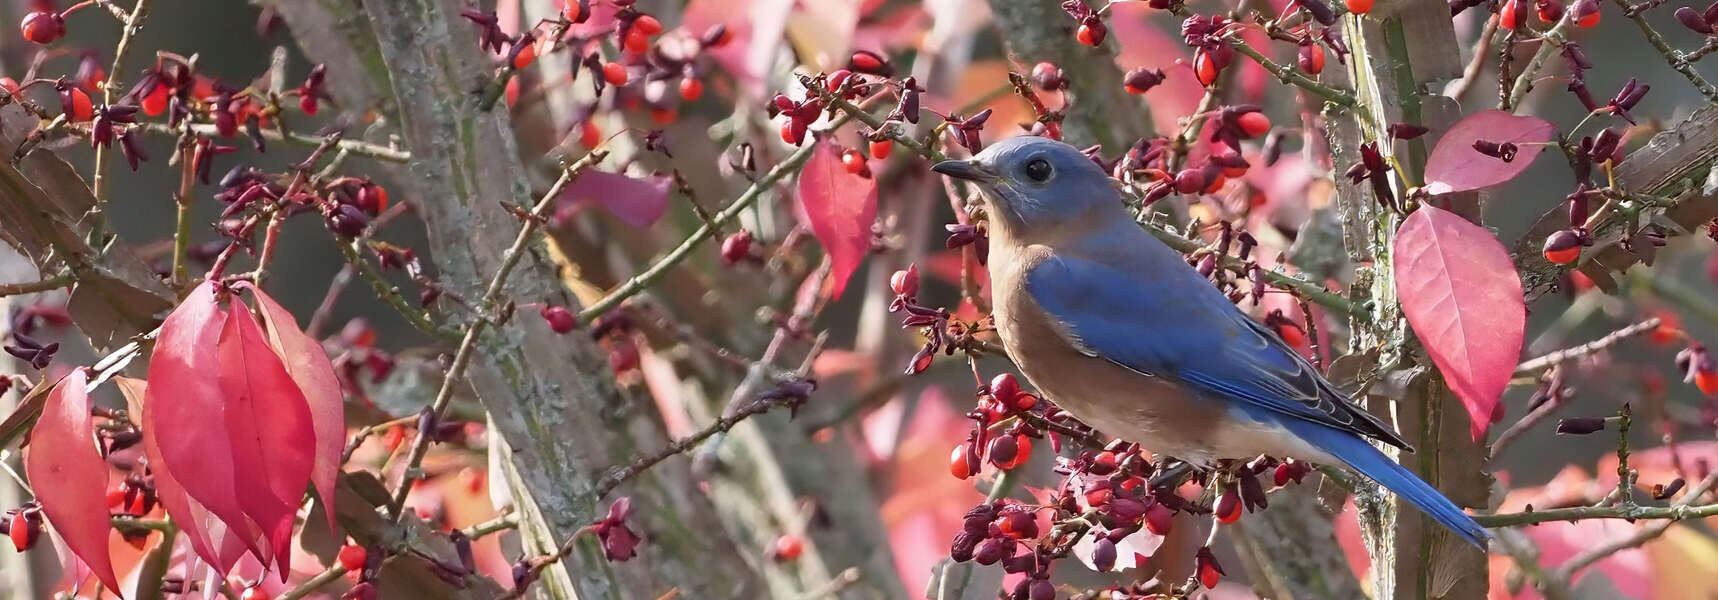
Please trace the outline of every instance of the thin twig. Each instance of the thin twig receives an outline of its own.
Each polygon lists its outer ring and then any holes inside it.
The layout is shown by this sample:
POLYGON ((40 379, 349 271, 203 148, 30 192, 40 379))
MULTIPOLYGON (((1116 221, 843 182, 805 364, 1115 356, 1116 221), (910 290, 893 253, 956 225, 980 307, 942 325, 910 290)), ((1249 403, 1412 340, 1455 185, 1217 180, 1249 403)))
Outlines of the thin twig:
MULTIPOLYGON (((361 141, 342 139, 337 143, 336 148, 351 155, 391 162, 404 163, 410 161, 411 157, 409 152, 391 147, 361 141)), ((307 147, 318 147, 325 140, 324 136, 293 133, 284 133, 272 128, 261 128, 258 133, 267 141, 281 141, 307 147)), ((164 124, 151 122, 134 125, 134 130, 155 134, 178 136, 180 131, 164 124)), ((190 124, 186 126, 193 133, 205 136, 219 136, 218 132, 214 124, 190 124)))
POLYGON ((180 184, 175 197, 176 221, 172 259, 172 277, 171 286, 176 293, 183 293, 190 285, 188 266, 188 253, 190 245, 193 216, 194 197, 193 193, 196 168, 196 161, 192 159, 195 142, 191 135, 187 134, 177 137, 178 154, 181 170, 180 184))
MULTIPOLYGON (((125 60, 132 46, 133 39, 149 12, 151 0, 137 0, 131 12, 123 19, 121 35, 115 47, 114 60, 102 85, 103 105, 111 105, 114 99, 114 93, 119 88, 125 60)), ((105 246, 103 239, 107 235, 106 196, 106 177, 108 168, 108 144, 97 144, 94 150, 94 169, 91 182, 91 192, 96 201, 92 210, 90 235, 91 245, 99 248, 105 246)))
POLYGON ((346 569, 337 561, 333 565, 317 575, 278 596, 276 600, 297 600, 313 593, 323 586, 340 578, 347 573, 346 569))
POLYGON ((1353 93, 1327 86, 1307 77, 1288 65, 1276 63, 1264 55, 1238 36, 1231 36, 1226 39, 1230 46, 1240 53, 1249 57, 1274 75, 1284 83, 1297 86, 1332 103, 1348 108, 1354 108, 1357 104, 1353 93))
POLYGON ((72 274, 65 273, 37 281, 7 284, 0 284, 0 297, 5 297, 17 295, 44 292, 66 287, 72 285, 76 280, 72 274))
MULTIPOLYGON (((1614 540, 1589 549, 1565 562, 1554 571, 1550 576, 1566 582, 1572 580, 1576 574, 1595 563, 1620 551, 1640 546, 1660 536, 1676 523, 1676 520, 1665 520, 1645 527, 1628 537, 1614 540)), ((1718 480, 1718 473, 1712 473, 1685 494, 1668 508, 1684 507, 1703 496, 1718 480)))
POLYGON ((1584 344, 1552 352, 1521 363, 1513 373, 1517 376, 1531 375, 1548 368, 1568 361, 1595 353, 1626 339, 1656 329, 1662 322, 1657 316, 1612 332, 1601 338, 1584 344))
MULTIPOLYGON (((578 322, 589 323, 617 307, 624 301, 648 288, 691 255, 700 244, 714 237, 718 230, 714 226, 722 226, 737 218, 740 213, 748 209, 780 182, 798 171, 807 161, 816 147, 815 143, 806 143, 753 183, 734 201, 660 259, 618 286, 602 298, 582 310, 578 317, 578 322)), ((852 113, 832 121, 829 129, 834 130, 847 122, 852 113)))
MULTIPOLYGON (((1718 88, 1714 86, 1698 73, 1688 59, 1680 52, 1670 47, 1663 37, 1648 23, 1644 15, 1634 12, 1633 7, 1625 0, 1613 0, 1614 3, 1621 7, 1640 30, 1649 43, 1667 62, 1671 68, 1684 76, 1708 102, 1718 103, 1718 88)), ((1571 15, 1574 11, 1568 11, 1571 15)))
MULTIPOLYGON (((477 341, 491 321, 489 313, 497 307, 509 276, 535 238, 537 231, 558 199, 563 188, 586 170, 606 157, 607 151, 593 150, 575 163, 566 166, 557 180, 524 217, 520 231, 489 282, 477 308, 479 313, 465 333, 429 411, 436 420, 444 413, 476 349, 477 341)), ((413 443, 404 475, 389 507, 391 516, 396 520, 402 515, 402 508, 414 482, 421 477, 421 464, 433 436, 420 431, 413 443)))
POLYGON ((1489 54, 1491 40, 1498 28, 1498 19, 1497 15, 1492 15, 1487 21, 1479 36, 1475 41, 1469 63, 1465 67, 1462 77, 1451 85, 1446 92, 1446 96, 1461 102, 1479 78, 1489 54))

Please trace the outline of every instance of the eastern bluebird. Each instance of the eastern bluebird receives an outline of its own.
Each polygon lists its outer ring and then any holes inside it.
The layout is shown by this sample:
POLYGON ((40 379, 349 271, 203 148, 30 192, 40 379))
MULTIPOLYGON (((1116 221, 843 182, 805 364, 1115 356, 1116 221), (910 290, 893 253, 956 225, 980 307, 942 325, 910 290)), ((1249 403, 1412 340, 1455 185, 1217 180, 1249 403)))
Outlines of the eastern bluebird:
POLYGON ((1352 402, 1272 332, 1243 313, 1178 254, 1135 224, 1109 177, 1078 149, 1047 138, 1020 136, 995 144, 969 160, 947 160, 932 167, 935 172, 972 182, 983 192, 989 217, 989 263, 996 326, 1009 355, 1032 384, 1062 408, 1097 429, 1196 465, 1209 466, 1219 459, 1247 459, 1263 454, 1345 465, 1388 488, 1467 541, 1483 548, 1487 535, 1481 526, 1443 495, 1366 441, 1369 437, 1411 452, 1409 444, 1386 424, 1352 402))

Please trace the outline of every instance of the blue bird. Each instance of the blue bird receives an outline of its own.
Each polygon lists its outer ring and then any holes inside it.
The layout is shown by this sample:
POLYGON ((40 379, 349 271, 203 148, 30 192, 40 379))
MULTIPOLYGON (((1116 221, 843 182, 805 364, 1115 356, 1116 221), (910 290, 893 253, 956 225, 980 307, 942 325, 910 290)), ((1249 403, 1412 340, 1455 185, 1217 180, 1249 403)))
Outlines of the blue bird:
POLYGON ((1272 332, 1243 313, 1178 254, 1137 225, 1129 215, 1111 178, 1076 148, 1047 138, 1020 136, 995 144, 969 160, 950 160, 933 165, 933 171, 970 182, 983 192, 989 217, 989 259, 995 322, 1007 352, 1028 380, 1057 405, 1098 430, 1203 467, 1222 459, 1247 459, 1263 454, 1345 465, 1388 488, 1467 541, 1484 549, 1487 532, 1441 493, 1367 442, 1368 437, 1411 451, 1409 445, 1391 427, 1356 405, 1272 332))

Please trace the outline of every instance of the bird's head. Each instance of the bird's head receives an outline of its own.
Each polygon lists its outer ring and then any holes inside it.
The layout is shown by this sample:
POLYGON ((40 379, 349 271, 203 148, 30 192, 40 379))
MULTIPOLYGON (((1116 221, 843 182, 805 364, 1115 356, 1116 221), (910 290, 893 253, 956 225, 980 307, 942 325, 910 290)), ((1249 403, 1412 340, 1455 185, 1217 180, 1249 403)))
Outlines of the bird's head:
POLYGON ((1002 220, 1004 226, 1014 231, 1026 233, 1097 219, 1126 219, 1123 205, 1111 179, 1089 158, 1073 146, 1043 137, 1017 136, 991 146, 970 159, 942 161, 931 168, 934 172, 970 182, 983 192, 992 221, 1002 220))

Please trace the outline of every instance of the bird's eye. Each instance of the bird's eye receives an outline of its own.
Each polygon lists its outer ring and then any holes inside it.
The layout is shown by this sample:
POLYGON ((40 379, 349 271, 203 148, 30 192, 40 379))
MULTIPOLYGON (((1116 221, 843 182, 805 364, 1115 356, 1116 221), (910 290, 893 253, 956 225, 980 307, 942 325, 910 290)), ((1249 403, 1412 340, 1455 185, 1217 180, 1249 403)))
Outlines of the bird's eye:
POLYGON ((1024 172, 1028 178, 1036 182, 1044 182, 1048 180, 1052 174, 1052 166, 1045 160, 1040 158, 1029 161, 1024 167, 1024 172))

